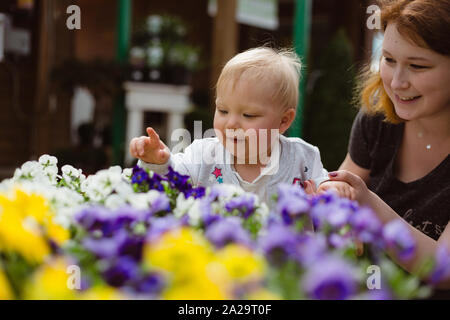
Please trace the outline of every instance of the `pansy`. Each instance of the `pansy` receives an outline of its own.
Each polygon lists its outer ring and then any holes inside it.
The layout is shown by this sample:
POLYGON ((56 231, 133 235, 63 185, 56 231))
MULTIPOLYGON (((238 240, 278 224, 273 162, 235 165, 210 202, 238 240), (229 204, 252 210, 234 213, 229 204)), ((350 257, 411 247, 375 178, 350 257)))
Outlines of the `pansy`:
POLYGON ((302 281, 302 285, 309 298, 321 300, 342 300, 351 298, 357 291, 358 281, 358 274, 354 266, 342 259, 331 255, 327 255, 315 261, 308 269, 302 281))
POLYGON ((226 217, 209 225, 205 233, 206 238, 211 242, 217 247, 219 248, 223 247, 229 243, 239 243, 247 246, 251 246, 251 240, 249 235, 245 229, 242 226, 239 218, 235 217, 226 217))
POLYGON ((394 249, 402 260, 408 260, 412 258, 415 252, 416 247, 414 238, 412 237, 411 232, 405 222, 399 219, 395 219, 384 226, 382 233, 384 242, 387 248, 394 249))

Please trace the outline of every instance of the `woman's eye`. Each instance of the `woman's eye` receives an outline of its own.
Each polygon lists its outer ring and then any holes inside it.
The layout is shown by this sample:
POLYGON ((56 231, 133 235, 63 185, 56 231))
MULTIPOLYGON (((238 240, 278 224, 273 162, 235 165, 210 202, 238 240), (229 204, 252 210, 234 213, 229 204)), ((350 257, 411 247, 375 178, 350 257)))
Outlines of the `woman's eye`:
POLYGON ((415 69, 426 69, 430 67, 424 66, 419 65, 411 64, 411 67, 415 69))

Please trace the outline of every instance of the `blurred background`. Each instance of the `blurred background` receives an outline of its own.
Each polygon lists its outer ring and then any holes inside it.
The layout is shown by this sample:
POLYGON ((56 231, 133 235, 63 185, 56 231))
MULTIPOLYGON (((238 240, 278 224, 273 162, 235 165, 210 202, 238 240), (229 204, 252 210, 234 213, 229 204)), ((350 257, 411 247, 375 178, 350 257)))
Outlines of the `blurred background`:
POLYGON ((366 27, 368 17, 367 8, 375 1, 369 0, 188 0, 1 0, 0 8, 0 179, 11 177, 16 167, 45 153, 57 156, 60 165, 71 164, 89 174, 112 165, 130 166, 133 160, 127 156, 128 142, 132 136, 145 134, 145 126, 154 126, 166 143, 173 128, 185 127, 193 133, 194 121, 202 121, 203 132, 212 127, 214 104, 214 86, 223 64, 237 53, 255 46, 294 47, 306 64, 301 85, 298 118, 289 133, 319 147, 325 168, 335 170, 345 157, 350 129, 357 109, 350 104, 356 74, 363 64, 369 62, 380 42, 377 32, 366 27))

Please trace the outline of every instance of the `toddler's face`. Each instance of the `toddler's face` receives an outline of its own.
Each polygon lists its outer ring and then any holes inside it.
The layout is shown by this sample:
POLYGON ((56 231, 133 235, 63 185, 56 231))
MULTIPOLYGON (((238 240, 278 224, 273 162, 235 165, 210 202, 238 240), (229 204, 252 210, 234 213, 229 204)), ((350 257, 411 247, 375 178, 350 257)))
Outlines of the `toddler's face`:
POLYGON ((225 83, 217 88, 217 92, 216 107, 214 119, 214 128, 219 139, 224 146, 230 153, 234 155, 238 163, 244 163, 255 164, 257 160, 261 163, 268 160, 270 154, 272 143, 278 142, 278 135, 283 133, 287 129, 282 125, 285 114, 278 105, 275 104, 271 98, 271 93, 266 86, 260 83, 251 82, 242 77, 235 85, 233 90, 231 83, 225 83))

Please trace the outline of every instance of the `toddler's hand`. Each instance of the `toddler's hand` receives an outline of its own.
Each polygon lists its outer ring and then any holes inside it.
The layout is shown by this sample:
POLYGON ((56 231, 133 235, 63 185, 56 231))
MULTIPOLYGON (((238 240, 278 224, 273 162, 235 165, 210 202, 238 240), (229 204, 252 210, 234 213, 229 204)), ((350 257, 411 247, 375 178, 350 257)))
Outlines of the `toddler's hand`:
POLYGON ((170 156, 170 151, 168 147, 160 140, 158 135, 153 128, 149 127, 148 126, 147 130, 148 137, 144 136, 138 137, 131 140, 129 148, 130 154, 134 157, 139 159, 145 162, 153 164, 163 164, 167 162, 170 156))
POLYGON ((334 190, 340 197, 344 197, 349 199, 351 200, 355 200, 355 190, 348 183, 341 181, 327 181, 322 183, 321 183, 317 191, 318 194, 322 193, 328 190, 334 190))
POLYGON ((307 180, 303 182, 303 187, 306 194, 311 195, 315 195, 316 193, 316 189, 315 182, 312 180, 307 180))

